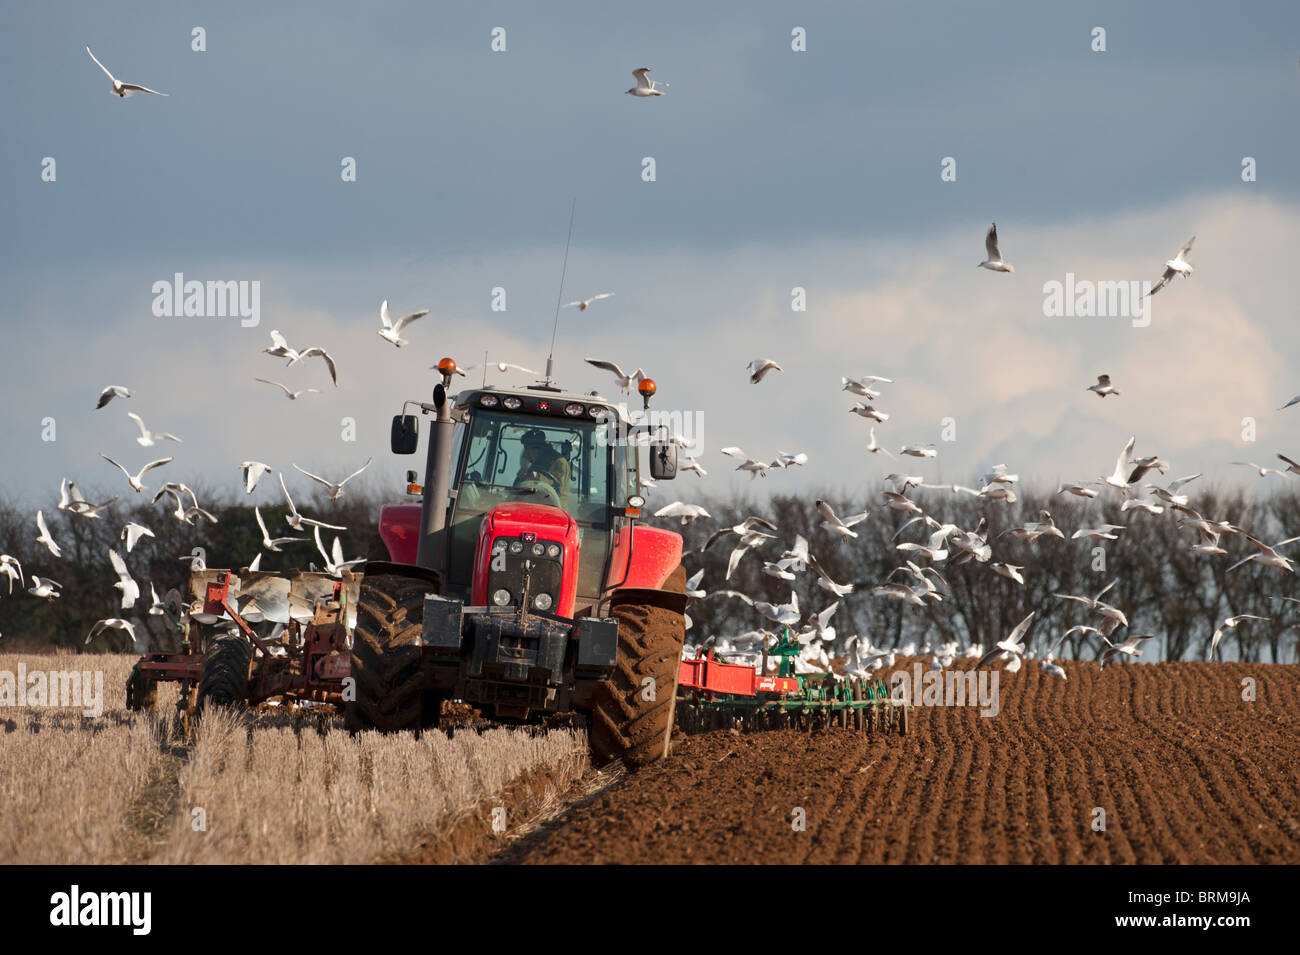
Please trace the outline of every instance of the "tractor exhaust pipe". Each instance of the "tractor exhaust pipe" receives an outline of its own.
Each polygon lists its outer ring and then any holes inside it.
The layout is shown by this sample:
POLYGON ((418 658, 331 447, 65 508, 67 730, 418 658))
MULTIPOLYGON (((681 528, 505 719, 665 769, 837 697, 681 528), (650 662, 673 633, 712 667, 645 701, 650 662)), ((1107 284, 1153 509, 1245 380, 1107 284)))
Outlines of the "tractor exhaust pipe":
POLYGON ((446 549, 446 518, 448 509, 451 460, 455 424, 450 415, 449 403, 445 384, 438 384, 433 391, 433 404, 436 409, 435 419, 431 425, 422 502, 423 525, 418 546, 416 562, 418 566, 441 572, 445 569, 446 549))

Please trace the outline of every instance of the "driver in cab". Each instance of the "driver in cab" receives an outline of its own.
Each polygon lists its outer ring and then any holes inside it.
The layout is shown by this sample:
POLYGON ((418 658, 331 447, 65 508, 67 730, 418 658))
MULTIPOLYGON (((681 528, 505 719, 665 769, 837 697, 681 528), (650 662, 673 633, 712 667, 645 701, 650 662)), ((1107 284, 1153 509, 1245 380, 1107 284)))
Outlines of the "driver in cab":
POLYGON ((515 487, 544 482, 554 490, 562 504, 568 501, 570 474, 568 463, 548 442, 542 430, 534 428, 527 431, 522 438, 523 450, 520 469, 515 480, 515 487))

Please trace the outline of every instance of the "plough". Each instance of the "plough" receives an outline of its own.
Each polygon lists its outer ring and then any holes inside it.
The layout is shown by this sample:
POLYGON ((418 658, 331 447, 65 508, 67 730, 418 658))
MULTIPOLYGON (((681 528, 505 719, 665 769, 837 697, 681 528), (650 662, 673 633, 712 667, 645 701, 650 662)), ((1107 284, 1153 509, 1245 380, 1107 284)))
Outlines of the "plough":
POLYGON ((154 708, 159 682, 180 683, 179 709, 190 713, 209 702, 227 705, 253 705, 276 698, 288 702, 325 704, 343 708, 345 680, 350 677, 350 639, 360 578, 346 571, 341 579, 318 573, 292 572, 285 574, 207 570, 192 572, 188 584, 189 600, 169 595, 167 614, 181 634, 180 651, 147 653, 134 666, 126 684, 127 708, 137 710, 154 708), (260 633, 254 624, 282 624, 271 633, 260 633), (203 625, 219 625, 222 629, 204 634, 203 625))
POLYGON ((677 725, 686 733, 735 728, 744 731, 795 728, 807 731, 833 725, 865 732, 893 732, 907 734, 911 719, 911 705, 891 698, 884 680, 879 678, 838 678, 833 674, 796 674, 793 660, 801 653, 798 641, 786 629, 771 648, 764 651, 761 668, 715 660, 713 649, 681 661, 678 680, 677 725), (776 676, 767 674, 767 657, 780 657, 776 676))

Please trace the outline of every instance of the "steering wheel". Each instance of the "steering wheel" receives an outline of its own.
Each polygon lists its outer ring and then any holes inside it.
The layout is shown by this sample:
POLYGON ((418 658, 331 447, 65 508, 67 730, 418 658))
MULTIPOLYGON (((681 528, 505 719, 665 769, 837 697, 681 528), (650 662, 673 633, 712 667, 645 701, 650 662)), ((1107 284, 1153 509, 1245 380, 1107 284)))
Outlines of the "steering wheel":
POLYGON ((535 489, 541 496, 549 498, 549 502, 558 508, 563 509, 563 505, 555 488, 547 482, 538 480, 527 480, 518 485, 518 489, 535 489))

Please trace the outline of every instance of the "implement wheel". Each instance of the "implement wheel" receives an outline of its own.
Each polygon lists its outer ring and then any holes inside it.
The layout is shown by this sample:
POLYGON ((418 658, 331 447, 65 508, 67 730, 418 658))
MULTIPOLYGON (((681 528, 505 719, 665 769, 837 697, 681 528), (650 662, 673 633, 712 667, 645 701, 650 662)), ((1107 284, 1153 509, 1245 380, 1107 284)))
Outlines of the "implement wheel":
POLYGON ((205 651, 197 690, 196 705, 200 714, 209 706, 213 705, 241 708, 246 704, 253 647, 249 640, 241 633, 224 633, 210 638, 205 651))

